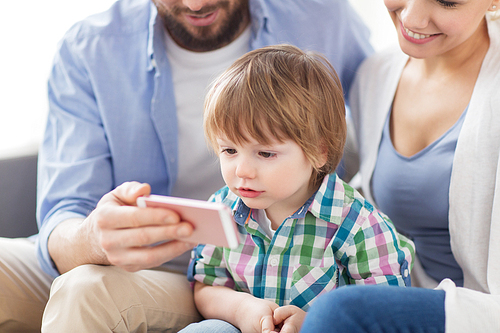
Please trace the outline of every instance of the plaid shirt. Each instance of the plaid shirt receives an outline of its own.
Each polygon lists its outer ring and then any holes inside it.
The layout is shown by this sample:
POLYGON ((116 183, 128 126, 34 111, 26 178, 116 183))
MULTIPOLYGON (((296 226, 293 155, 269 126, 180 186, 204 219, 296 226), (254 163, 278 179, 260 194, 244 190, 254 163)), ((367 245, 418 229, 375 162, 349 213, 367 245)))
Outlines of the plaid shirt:
POLYGON ((264 230, 254 219, 255 214, 233 193, 224 187, 212 196, 211 201, 222 202, 232 208, 242 241, 236 250, 208 245, 199 245, 194 249, 188 276, 191 281, 195 280, 210 285, 225 286, 239 291, 248 292, 256 297, 272 301, 281 306, 291 304, 306 310, 318 296, 339 286, 350 284, 384 284, 400 286, 410 286, 409 270, 414 256, 413 243, 396 232, 391 221, 369 203, 355 190, 334 174, 326 177, 319 189, 299 210, 285 220, 276 231, 272 239, 267 236, 264 230))

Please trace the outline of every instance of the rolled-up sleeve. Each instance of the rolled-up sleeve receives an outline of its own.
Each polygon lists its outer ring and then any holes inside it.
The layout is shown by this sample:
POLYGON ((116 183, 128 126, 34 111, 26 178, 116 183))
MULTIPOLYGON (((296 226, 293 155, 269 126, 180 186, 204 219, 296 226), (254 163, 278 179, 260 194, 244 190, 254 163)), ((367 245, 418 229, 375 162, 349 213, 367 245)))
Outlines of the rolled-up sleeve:
POLYGON ((196 281, 201 282, 207 285, 216 286, 225 286, 234 289, 235 283, 230 273, 227 269, 226 262, 224 258, 224 248, 211 245, 198 245, 193 251, 190 267, 188 271, 188 278, 191 282, 196 281))
POLYGON ((342 274, 345 284, 384 284, 400 286, 410 286, 410 267, 413 261, 414 251, 413 243, 397 233, 389 219, 375 209, 373 211, 364 207, 357 201, 350 208, 339 231, 339 235, 343 235, 338 254, 338 258, 344 268, 342 274))

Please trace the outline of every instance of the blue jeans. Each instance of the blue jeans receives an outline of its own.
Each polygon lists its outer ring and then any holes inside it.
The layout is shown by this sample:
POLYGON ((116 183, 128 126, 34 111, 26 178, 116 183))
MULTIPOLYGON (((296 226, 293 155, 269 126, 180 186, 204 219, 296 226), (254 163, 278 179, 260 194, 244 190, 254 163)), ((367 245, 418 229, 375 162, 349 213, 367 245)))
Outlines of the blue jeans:
POLYGON ((204 320, 200 322, 191 324, 185 328, 178 332, 180 333, 241 333, 241 331, 231 324, 221 320, 213 319, 207 319, 209 320, 204 320))
POLYGON ((441 290, 436 290, 411 287, 379 286, 346 286, 330 292, 319 297, 309 310, 302 327, 301 333, 318 332, 383 333, 445 333, 445 312, 444 308, 445 292, 441 290))

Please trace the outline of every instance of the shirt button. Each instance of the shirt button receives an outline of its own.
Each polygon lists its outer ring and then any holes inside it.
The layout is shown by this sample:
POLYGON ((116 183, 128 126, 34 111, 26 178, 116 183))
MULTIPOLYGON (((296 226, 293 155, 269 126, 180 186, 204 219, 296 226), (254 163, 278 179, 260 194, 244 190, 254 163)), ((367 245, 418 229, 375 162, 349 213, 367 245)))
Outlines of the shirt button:
POLYGON ((270 261, 270 265, 273 267, 274 267, 278 266, 279 262, 280 261, 276 258, 272 258, 270 261))
POLYGON ((408 277, 409 273, 409 270, 407 269, 405 269, 403 274, 405 278, 408 277))

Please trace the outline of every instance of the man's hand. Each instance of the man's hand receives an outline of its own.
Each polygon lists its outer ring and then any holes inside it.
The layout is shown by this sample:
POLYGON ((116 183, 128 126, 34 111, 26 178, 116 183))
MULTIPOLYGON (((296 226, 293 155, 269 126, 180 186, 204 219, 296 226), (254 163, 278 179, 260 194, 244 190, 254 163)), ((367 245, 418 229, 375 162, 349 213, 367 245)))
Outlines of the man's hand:
POLYGON ((133 182, 129 182, 121 185, 102 197, 94 211, 84 220, 73 219, 64 222, 55 228, 49 239, 49 251, 60 272, 63 273, 79 265, 86 264, 116 265, 128 271, 135 271, 158 266, 180 255, 193 247, 193 244, 175 240, 180 237, 190 236, 194 228, 187 222, 180 222, 179 216, 174 212, 169 210, 156 208, 137 208, 136 199, 141 196, 150 194, 150 185, 133 182), (167 240, 170 242, 158 244, 167 240))
POLYGON ((290 305, 280 307, 274 311, 274 325, 281 328, 279 331, 281 333, 297 333, 299 332, 306 315, 306 312, 296 306, 290 305))

